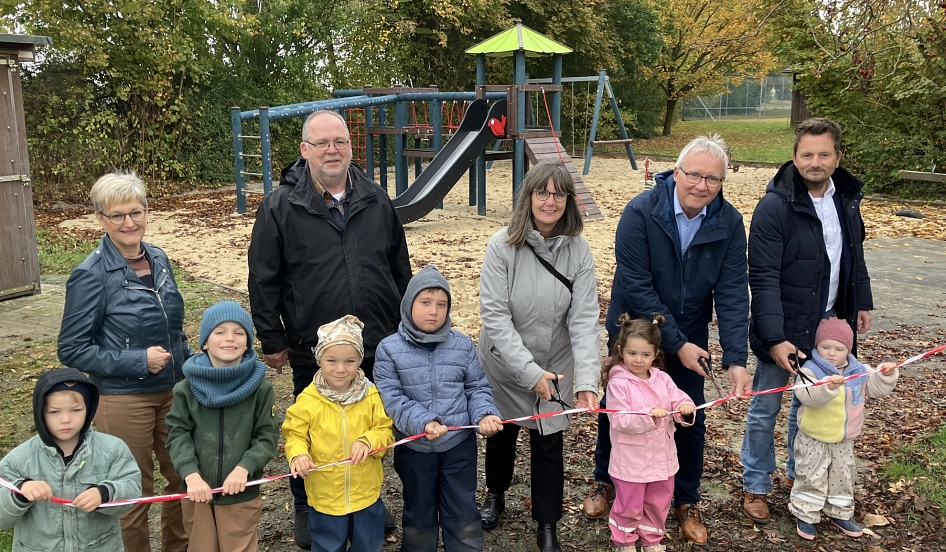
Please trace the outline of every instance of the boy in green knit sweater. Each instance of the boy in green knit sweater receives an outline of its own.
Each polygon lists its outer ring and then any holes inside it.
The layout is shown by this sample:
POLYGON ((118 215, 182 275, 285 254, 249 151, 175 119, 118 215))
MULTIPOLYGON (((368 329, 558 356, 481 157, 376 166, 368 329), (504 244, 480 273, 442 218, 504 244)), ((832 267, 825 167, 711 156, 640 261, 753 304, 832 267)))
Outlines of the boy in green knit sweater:
POLYGON ((260 479, 264 466, 275 456, 278 431, 275 414, 273 385, 263 376, 266 369, 253 350, 253 325, 249 314, 236 302, 222 301, 204 311, 198 345, 204 353, 190 357, 183 366, 185 378, 175 386, 172 407, 166 419, 168 430, 167 449, 189 497, 183 504, 184 521, 189 540, 189 552, 214 552, 221 550, 240 552, 256 552, 258 548, 258 526, 261 510, 259 486, 246 487, 248 479, 260 479), (212 489, 222 487, 222 492, 215 497, 212 489))

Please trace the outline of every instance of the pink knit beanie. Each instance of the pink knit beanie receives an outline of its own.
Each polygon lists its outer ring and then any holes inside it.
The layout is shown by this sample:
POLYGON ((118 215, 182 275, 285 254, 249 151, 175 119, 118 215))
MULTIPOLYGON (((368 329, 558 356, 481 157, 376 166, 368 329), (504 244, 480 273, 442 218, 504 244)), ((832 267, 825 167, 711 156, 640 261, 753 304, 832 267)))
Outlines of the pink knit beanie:
POLYGON ((815 337, 815 346, 823 340, 828 339, 834 340, 839 342, 846 346, 849 352, 853 349, 854 335, 851 327, 846 321, 832 317, 821 321, 817 329, 815 337))

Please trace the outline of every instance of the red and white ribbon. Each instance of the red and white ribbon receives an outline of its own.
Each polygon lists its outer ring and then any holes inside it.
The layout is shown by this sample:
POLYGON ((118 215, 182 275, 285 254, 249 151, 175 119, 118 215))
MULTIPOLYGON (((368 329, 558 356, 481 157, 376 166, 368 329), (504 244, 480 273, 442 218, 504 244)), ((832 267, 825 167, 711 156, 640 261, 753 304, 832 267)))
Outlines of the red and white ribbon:
MULTIPOLYGON (((570 410, 550 412, 505 420, 501 423, 507 424, 547 418, 555 416, 570 415, 587 412, 617 414, 627 414, 649 416, 646 412, 605 409, 592 410, 585 408, 575 408, 570 410)), ((731 400, 765 394, 780 393, 787 391, 829 384, 826 380, 809 383, 804 383, 764 390, 746 392, 741 397, 734 396, 726 397, 707 402, 695 408, 703 409, 718 405, 731 400)), ((168 502, 188 498, 185 492, 165 495, 135 498, 104 503, 99 507, 108 507, 125 506, 146 503, 168 502)), ((897 363, 898 368, 918 361, 933 355, 946 351, 945 344, 897 363)), ((425 432, 401 439, 387 446, 374 449, 368 454, 374 454, 425 437, 425 432)), ((255 486, 291 477, 291 473, 263 478, 246 482, 247 487, 255 486)), ((315 467, 310 472, 345 464, 352 462, 350 457, 345 459, 315 467)), ((0 477, 0 486, 18 494, 23 494, 16 486, 0 477)), ((50 502, 73 507, 71 500, 55 497, 50 502)), ((866 376, 879 370, 873 369, 866 372, 845 377, 845 381, 866 376)), ((478 429, 477 424, 467 426, 449 426, 448 431, 471 429, 478 429)), ((211 490, 214 494, 222 492, 223 488, 219 487, 211 490)), ((674 411, 667 414, 679 413, 674 411)))

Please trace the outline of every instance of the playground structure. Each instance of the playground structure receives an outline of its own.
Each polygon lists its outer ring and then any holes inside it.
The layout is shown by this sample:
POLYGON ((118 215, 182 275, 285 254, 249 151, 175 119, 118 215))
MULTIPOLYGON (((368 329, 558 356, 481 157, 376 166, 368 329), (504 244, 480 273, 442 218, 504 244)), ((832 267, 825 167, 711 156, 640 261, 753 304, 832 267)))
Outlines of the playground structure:
MULTIPOLYGON (((517 20, 514 26, 467 50, 476 56, 476 92, 441 92, 435 87, 424 88, 396 87, 338 91, 333 99, 242 111, 236 107, 231 110, 238 213, 246 212, 246 176, 260 177, 264 195, 272 191, 271 121, 294 117, 303 117, 316 110, 333 110, 351 115, 357 108, 359 115, 348 118, 354 140, 364 140, 365 170, 375 179, 375 146, 378 150, 379 183, 387 189, 387 139, 394 141, 395 206, 403 223, 416 221, 442 204, 442 200, 468 169, 470 177, 470 206, 476 205, 479 216, 486 214, 486 161, 513 159, 512 191, 514 199, 529 164, 552 158, 561 160, 567 167, 575 185, 577 199, 586 219, 593 220, 604 218, 560 142, 560 123, 562 55, 572 50, 524 26, 517 20), (512 85, 486 85, 486 56, 513 56, 513 78, 512 85), (548 83, 527 83, 525 69, 526 53, 530 56, 553 55, 553 76, 548 83), (444 102, 470 102, 464 110, 463 119, 446 144, 442 111, 444 102), (533 94, 544 103, 548 126, 537 126, 530 106, 533 94), (242 122, 259 119, 259 136, 243 135, 242 122), (243 140, 259 140, 260 154, 244 153, 243 140), (245 170, 245 159, 259 158, 260 173, 245 170), (415 102, 425 102, 426 123, 419 124, 415 102), (408 185, 408 170, 411 157, 415 160, 416 180, 408 185), (387 104, 393 104, 394 125, 387 125, 387 104), (512 151, 499 151, 500 140, 512 142, 512 151), (431 148, 419 148, 420 140, 429 140, 431 148), (430 159, 428 166, 421 172, 421 159, 430 159), (487 151, 490 141, 497 142, 494 151, 487 151), (415 110, 412 124, 410 118, 412 106, 415 110)), ((632 167, 636 170, 636 162, 605 72, 601 70, 594 119, 588 146, 584 174, 588 172, 592 147, 606 142, 593 141, 603 93, 607 90, 623 139, 616 141, 625 145, 632 167)))

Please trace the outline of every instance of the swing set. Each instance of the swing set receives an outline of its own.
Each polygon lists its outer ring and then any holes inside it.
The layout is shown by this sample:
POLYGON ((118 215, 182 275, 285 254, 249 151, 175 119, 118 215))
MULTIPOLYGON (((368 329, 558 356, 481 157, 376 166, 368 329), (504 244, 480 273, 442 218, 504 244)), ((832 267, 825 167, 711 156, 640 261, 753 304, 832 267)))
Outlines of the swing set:
MULTIPOLYGON (((576 112, 576 83, 585 83, 586 87, 585 96, 590 97, 590 87, 592 82, 597 82, 593 112, 589 118, 590 103, 586 103, 585 112, 585 129, 581 136, 585 151, 582 175, 588 175, 590 168, 594 147, 605 145, 623 145, 633 170, 639 170, 631 146, 633 139, 629 138, 614 94, 606 70, 602 69, 597 76, 567 77, 560 78, 563 87, 567 84, 571 84, 571 156, 576 157, 577 133, 575 128, 576 112), (613 113, 621 138, 612 140, 596 140, 599 120, 603 100, 606 95, 613 113)), ((538 108, 538 97, 534 96, 534 102, 537 108, 530 109, 530 124, 535 124, 534 112, 541 112, 538 108)), ((545 78, 543 79, 530 79, 526 82, 532 84, 550 84, 553 79, 545 78)), ((542 91, 543 100, 546 94, 542 91)))

